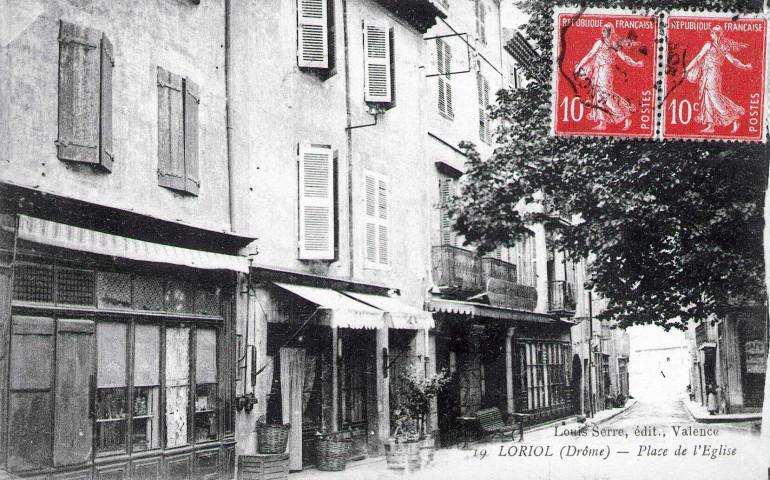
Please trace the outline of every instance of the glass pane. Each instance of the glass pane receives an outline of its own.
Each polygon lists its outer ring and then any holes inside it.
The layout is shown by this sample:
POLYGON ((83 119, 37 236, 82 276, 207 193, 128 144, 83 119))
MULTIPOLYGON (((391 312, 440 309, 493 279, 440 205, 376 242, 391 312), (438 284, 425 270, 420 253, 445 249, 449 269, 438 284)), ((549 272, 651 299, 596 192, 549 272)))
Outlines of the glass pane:
POLYGON ((133 428, 133 450, 136 451, 157 448, 160 446, 159 429, 159 387, 140 387, 134 389, 133 428))
POLYGON ((125 387, 127 385, 126 380, 126 341, 127 325, 123 323, 101 322, 97 324, 98 363, 97 364, 97 388, 125 387))
POLYGON ((167 437, 166 442, 168 448, 187 444, 188 428, 190 364, 189 359, 189 349, 190 327, 172 327, 166 329, 166 408, 165 412, 167 437))
POLYGON ((217 437, 217 417, 216 412, 217 406, 216 402, 217 392, 217 384, 200 384, 196 386, 195 419, 195 441, 198 442, 210 440, 215 440, 217 437))
POLYGON ((135 328, 134 367, 134 386, 153 386, 159 384, 160 331, 159 326, 151 325, 137 324, 135 328))
POLYGON ((97 450, 100 452, 116 452, 125 450, 126 436, 126 410, 127 388, 103 388, 97 390, 96 407, 97 418, 96 419, 96 436, 97 450))
POLYGON ((190 376, 189 373, 189 345, 190 327, 166 328, 166 380, 167 386, 176 386, 189 385, 190 376))
POLYGON ((197 340, 196 357, 196 383, 217 383, 216 346, 216 330, 213 329, 199 328, 196 333, 197 340))
POLYGON ((166 429, 167 436, 165 445, 169 448, 186 445, 188 433, 187 425, 188 413, 188 404, 189 386, 178 386, 176 387, 167 387, 166 392, 166 429))

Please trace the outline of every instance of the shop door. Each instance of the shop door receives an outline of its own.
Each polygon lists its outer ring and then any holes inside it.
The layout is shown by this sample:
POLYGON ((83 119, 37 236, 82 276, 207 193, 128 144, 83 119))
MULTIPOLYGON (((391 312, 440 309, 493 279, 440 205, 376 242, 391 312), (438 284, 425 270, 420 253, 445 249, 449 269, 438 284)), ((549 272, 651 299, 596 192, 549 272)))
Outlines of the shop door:
POLYGON ((7 465, 10 472, 19 472, 51 466, 52 458, 52 439, 53 435, 52 412, 53 361, 54 341, 54 320, 50 318, 13 316, 12 327, 9 390, 9 413, 7 465))
POLYGON ((95 329, 94 322, 87 320, 58 320, 56 358, 56 368, 54 450, 53 462, 56 467, 81 464, 90 460, 93 447, 92 439, 93 397, 95 393, 94 376, 94 353, 93 336, 95 329))
POLYGON ((342 344, 341 385, 341 408, 342 430, 350 430, 352 442, 351 458, 359 458, 365 456, 368 451, 368 386, 374 349, 374 332, 362 330, 351 330, 344 333, 342 344))
POLYGON ((322 354, 312 355, 308 353, 305 357, 304 382, 303 386, 302 409, 302 417, 303 459, 303 468, 316 464, 315 449, 316 433, 323 431, 322 412, 323 401, 322 388, 322 371, 324 367, 322 354))
POLYGON ((290 455, 290 470, 301 470, 303 466, 302 457, 302 430, 303 420, 302 415, 305 367, 305 348, 281 348, 280 353, 280 369, 281 391, 283 422, 291 424, 287 451, 290 455))

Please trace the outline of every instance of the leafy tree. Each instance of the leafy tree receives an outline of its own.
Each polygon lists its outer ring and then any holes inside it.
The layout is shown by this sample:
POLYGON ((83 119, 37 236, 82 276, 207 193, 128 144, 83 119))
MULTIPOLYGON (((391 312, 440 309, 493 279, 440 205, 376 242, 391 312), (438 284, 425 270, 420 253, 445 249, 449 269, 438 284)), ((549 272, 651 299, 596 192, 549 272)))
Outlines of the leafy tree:
MULTIPOLYGON (((532 19, 521 29, 540 54, 536 61, 521 66, 532 81, 525 89, 500 91, 490 114, 499 124, 496 133, 500 145, 490 158, 481 158, 472 144, 464 143, 469 162, 463 195, 454 202, 455 228, 482 251, 488 251, 499 245, 511 245, 524 229, 525 222, 543 220, 535 214, 522 214, 516 207, 520 200, 537 203, 541 191, 560 208, 580 215, 582 223, 562 228, 557 245, 580 257, 592 256, 589 285, 609 302, 601 318, 617 319, 619 327, 651 323, 668 328, 686 328, 687 320, 704 321, 725 307, 765 301, 762 239, 764 191, 767 183, 768 148, 762 144, 678 141, 661 142, 596 138, 556 138, 549 136, 554 1, 528 0, 518 4, 532 19)), ((746 12, 761 10, 761 2, 740 0, 676 1, 628 0, 622 5, 651 13, 685 7, 746 12)))

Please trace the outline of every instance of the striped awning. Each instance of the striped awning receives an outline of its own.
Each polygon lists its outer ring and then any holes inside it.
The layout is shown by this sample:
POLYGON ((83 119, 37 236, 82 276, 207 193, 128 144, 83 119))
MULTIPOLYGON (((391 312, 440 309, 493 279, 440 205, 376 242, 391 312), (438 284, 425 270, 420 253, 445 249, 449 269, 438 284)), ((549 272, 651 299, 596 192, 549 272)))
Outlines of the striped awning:
POLYGON ((384 312, 341 293, 333 289, 277 282, 272 282, 277 286, 298 296, 316 305, 324 313, 321 318, 321 323, 331 327, 361 329, 373 329, 384 328, 384 312))
POLYGON ((344 291, 345 294, 381 310, 385 312, 386 325, 391 328, 402 329, 412 329, 423 330, 435 328, 435 322, 431 313, 411 306, 393 297, 378 295, 366 294, 344 291))
POLYGON ((189 249, 128 238, 32 217, 20 215, 18 234, 19 239, 67 249, 141 261, 176 265, 209 270, 227 270, 248 273, 249 267, 247 259, 243 257, 189 249))
POLYGON ((466 315, 472 317, 482 317, 505 320, 544 323, 555 323, 557 320, 553 317, 545 314, 493 306, 475 302, 462 301, 433 298, 429 300, 429 311, 436 312, 466 315))

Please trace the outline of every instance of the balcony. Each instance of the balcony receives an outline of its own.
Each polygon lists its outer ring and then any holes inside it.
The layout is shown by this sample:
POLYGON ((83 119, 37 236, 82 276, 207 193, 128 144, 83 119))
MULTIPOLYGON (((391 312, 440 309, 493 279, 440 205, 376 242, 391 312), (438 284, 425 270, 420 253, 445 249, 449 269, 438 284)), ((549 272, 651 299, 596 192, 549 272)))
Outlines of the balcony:
POLYGON ((697 324, 695 329, 696 343, 699 347, 703 345, 711 342, 716 343, 716 338, 715 329, 711 327, 708 321, 704 321, 697 324))
POLYGON ((461 248, 448 245, 433 246, 432 251, 433 277, 437 285, 453 287, 463 291, 478 293, 487 289, 487 281, 491 278, 502 280, 513 283, 517 283, 517 267, 513 264, 493 258, 479 257, 475 252, 461 248))
POLYGON ((568 316, 574 315, 576 308, 576 302, 574 285, 564 280, 549 281, 549 312, 553 314, 568 316))

